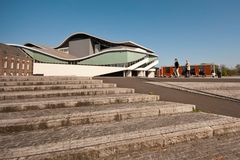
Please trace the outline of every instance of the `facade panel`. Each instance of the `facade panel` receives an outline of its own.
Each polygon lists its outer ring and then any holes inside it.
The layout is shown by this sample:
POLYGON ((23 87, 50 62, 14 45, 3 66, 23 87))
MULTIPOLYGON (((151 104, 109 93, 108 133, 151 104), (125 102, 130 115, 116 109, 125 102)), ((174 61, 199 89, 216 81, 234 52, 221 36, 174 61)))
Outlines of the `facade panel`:
POLYGON ((115 64, 119 64, 128 63, 134 61, 136 61, 146 56, 143 54, 138 53, 134 52, 124 51, 120 51, 122 52, 108 52, 104 54, 103 54, 78 62, 78 64, 96 65, 102 65, 115 64))
POLYGON ((33 51, 34 50, 23 49, 28 55, 32 57, 35 61, 45 63, 61 63, 65 64, 69 62, 66 61, 60 60, 56 58, 48 56, 39 52, 33 51))
POLYGON ((91 55, 95 52, 93 52, 92 42, 91 44, 91 39, 82 39, 80 40, 75 40, 69 41, 69 52, 73 55, 79 58, 80 58, 91 55))

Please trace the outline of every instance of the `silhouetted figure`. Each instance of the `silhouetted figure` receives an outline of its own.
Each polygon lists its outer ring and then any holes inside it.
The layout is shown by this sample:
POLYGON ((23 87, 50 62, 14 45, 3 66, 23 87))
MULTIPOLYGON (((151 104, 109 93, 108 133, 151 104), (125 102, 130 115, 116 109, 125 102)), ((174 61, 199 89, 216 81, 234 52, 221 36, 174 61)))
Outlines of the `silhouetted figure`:
POLYGON ((185 64, 186 72, 186 77, 190 77, 190 64, 188 60, 186 60, 186 66, 185 64))
POLYGON ((174 64, 175 68, 174 75, 175 73, 175 77, 179 77, 179 63, 176 57, 175 59, 175 63, 174 64))
POLYGON ((222 76, 222 69, 220 65, 218 65, 217 74, 218 78, 221 78, 222 76))
POLYGON ((199 69, 199 75, 203 77, 205 77, 206 76, 204 70, 205 69, 199 69))
POLYGON ((211 72, 212 78, 215 78, 216 74, 215 71, 215 65, 212 65, 211 68, 211 72))

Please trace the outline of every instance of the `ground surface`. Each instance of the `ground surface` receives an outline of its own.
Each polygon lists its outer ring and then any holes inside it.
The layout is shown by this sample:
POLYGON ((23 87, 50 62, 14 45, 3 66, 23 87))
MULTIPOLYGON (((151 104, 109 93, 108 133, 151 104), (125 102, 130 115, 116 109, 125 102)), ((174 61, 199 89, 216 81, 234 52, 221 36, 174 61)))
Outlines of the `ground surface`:
POLYGON ((179 79, 171 78, 154 78, 150 79, 146 78, 115 78, 103 77, 99 77, 95 79, 103 79, 105 83, 117 83, 118 87, 126 87, 133 88, 135 89, 137 93, 141 93, 154 94, 160 95, 161 99, 162 100, 176 102, 192 104, 195 104, 197 108, 205 112, 215 113, 218 114, 232 116, 236 117, 240 117, 240 103, 224 99, 197 94, 191 93, 184 91, 169 88, 161 86, 157 86, 152 84, 148 84, 145 82, 202 82, 217 82, 217 83, 221 82, 223 84, 231 82, 232 83, 237 83, 235 84, 239 86, 240 80, 239 78, 226 79, 228 78, 219 79, 203 78, 193 78, 187 79, 183 78, 179 79))
POLYGON ((171 88, 181 89, 191 91, 196 91, 199 93, 206 94, 206 93, 213 96, 219 96, 232 99, 235 99, 240 102, 240 83, 234 82, 193 82, 147 82, 149 83, 164 86, 171 88))

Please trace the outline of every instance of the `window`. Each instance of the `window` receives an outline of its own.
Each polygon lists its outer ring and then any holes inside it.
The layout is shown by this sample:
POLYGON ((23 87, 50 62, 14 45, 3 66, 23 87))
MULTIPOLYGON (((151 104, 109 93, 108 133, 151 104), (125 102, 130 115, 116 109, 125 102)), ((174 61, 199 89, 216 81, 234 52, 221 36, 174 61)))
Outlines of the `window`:
POLYGON ((190 66, 190 74, 192 75, 196 75, 195 70, 195 66, 190 66))
POLYGON ((8 73, 4 72, 4 76, 8 75, 6 74, 8 73))
POLYGON ((16 76, 19 76, 19 73, 16 73, 16 76))
POLYGON ((22 66, 22 70, 26 69, 25 68, 25 64, 23 62, 22 66))
POLYGON ((64 53, 69 54, 69 48, 67 47, 65 48, 59 48, 58 51, 60 51, 64 53))
POLYGON ((19 61, 17 64, 17 69, 19 69, 19 61))
POLYGON ((166 67, 166 73, 170 73, 170 67, 166 67))
POLYGON ((27 70, 31 69, 30 68, 28 63, 27 66, 27 70))
POLYGON ((14 67, 14 62, 11 62, 11 69, 15 68, 14 67))
POLYGON ((7 64, 8 65, 6 60, 4 63, 4 68, 7 68, 7 64))

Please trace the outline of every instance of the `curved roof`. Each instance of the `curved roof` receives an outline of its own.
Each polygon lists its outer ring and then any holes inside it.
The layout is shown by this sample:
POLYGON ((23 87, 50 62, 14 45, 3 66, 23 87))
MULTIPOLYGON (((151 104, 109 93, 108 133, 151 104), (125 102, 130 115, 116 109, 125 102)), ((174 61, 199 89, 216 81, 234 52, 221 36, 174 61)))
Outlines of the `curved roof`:
POLYGON ((44 53, 48 53, 48 55, 61 59, 61 58, 66 59, 76 59, 77 57, 70 54, 67 54, 57 50, 50 47, 39 45, 38 45, 31 43, 27 43, 23 45, 26 47, 30 47, 27 49, 35 49, 35 51, 37 50, 39 52, 44 53))
POLYGON ((117 42, 115 42, 103 39, 89 34, 82 32, 76 32, 78 33, 74 33, 72 34, 64 40, 61 44, 54 48, 57 49, 63 47, 68 42, 72 39, 77 38, 94 38, 100 41, 101 41, 112 44, 117 45, 122 45, 134 47, 138 47, 143 49, 149 52, 153 53, 155 52, 150 49, 142 46, 138 44, 131 41, 117 42))
MULTIPOLYGON (((15 55, 22 57, 26 57, 27 55, 27 54, 18 48, 14 46, 11 46, 7 44, 0 43, 0 54, 4 54, 2 55, 6 54, 6 56, 8 55, 12 55, 17 56, 15 55)), ((29 58, 28 56, 27 58, 29 58)))
POLYGON ((41 48, 39 49, 44 48, 42 46, 31 43, 25 43, 24 46, 37 48, 41 48))
POLYGON ((39 52, 44 55, 59 59, 59 60, 72 61, 79 61, 87 59, 96 56, 110 52, 125 51, 131 51, 154 56, 158 57, 157 56, 153 51, 135 43, 130 41, 122 42, 113 42, 96 37, 85 33, 76 33, 71 35, 67 38, 58 46, 54 48, 49 47, 35 44, 31 43, 27 43, 23 45, 11 44, 9 44, 9 45, 34 51, 39 52), (84 39, 86 38, 90 38, 97 42, 98 43, 109 46, 109 48, 104 49, 99 52, 83 57, 79 58, 70 54, 67 54, 58 50, 58 48, 67 47, 69 41, 77 39, 84 39))
MULTIPOLYGON (((87 56, 79 58, 73 57, 63 57, 63 55, 65 56, 69 55, 67 54, 61 53, 59 52, 55 49, 50 49, 53 50, 54 50, 54 52, 58 52, 58 55, 57 53, 53 54, 53 52, 49 52, 51 50, 46 49, 46 47, 44 47, 44 48, 38 45, 30 44, 38 47, 34 48, 36 47, 30 47, 22 45, 14 44, 9 44, 7 45, 18 47, 27 49, 42 53, 42 54, 52 57, 62 60, 71 61, 77 61, 87 59, 91 57, 97 56, 105 53, 113 51, 113 52, 116 51, 131 51, 140 53, 145 54, 151 55, 154 56, 158 56, 152 53, 148 53, 134 50, 135 49, 109 49, 104 51, 104 50, 100 52, 87 56), (37 48, 40 47, 42 48, 37 48)), ((71 56, 70 54, 69 56, 71 56)))

